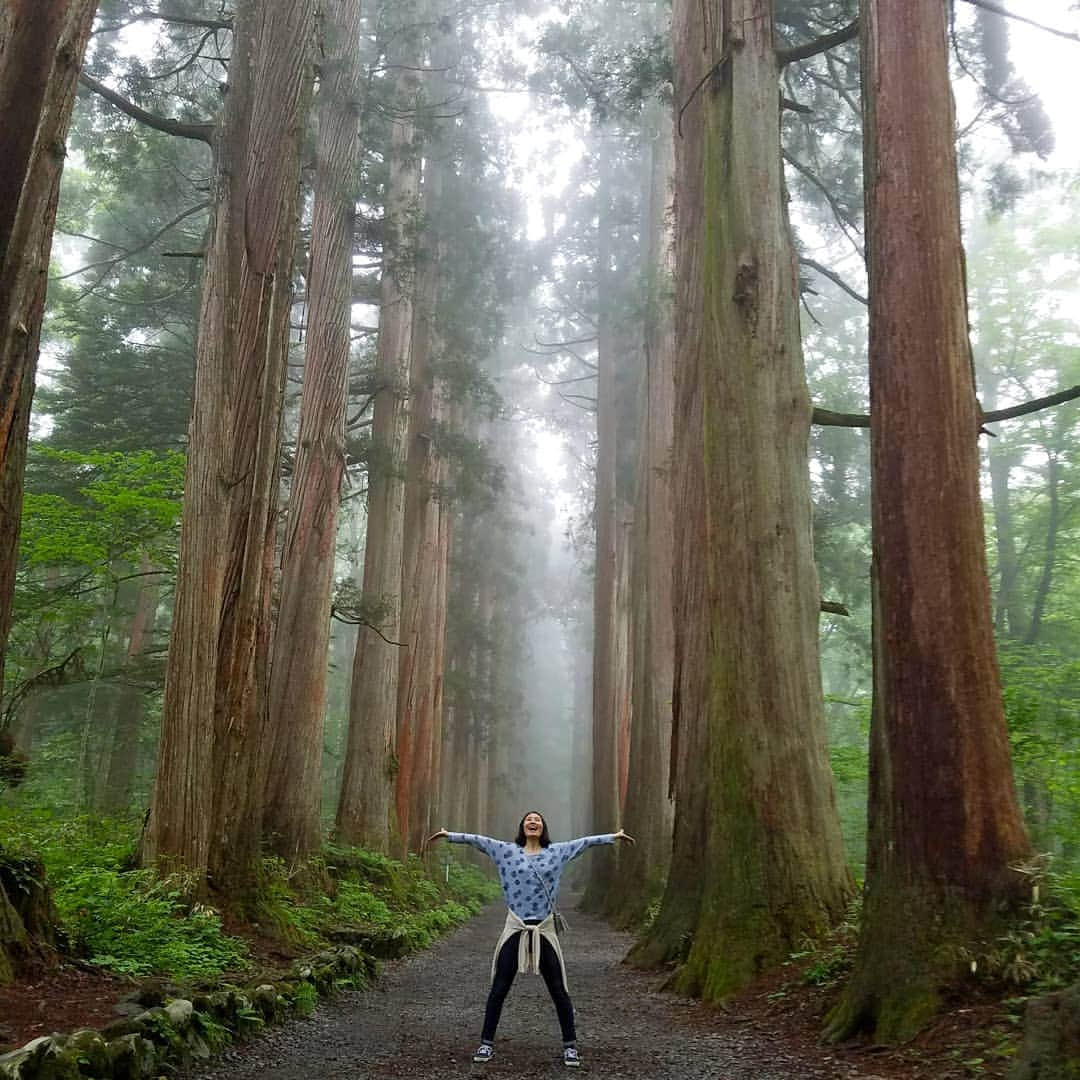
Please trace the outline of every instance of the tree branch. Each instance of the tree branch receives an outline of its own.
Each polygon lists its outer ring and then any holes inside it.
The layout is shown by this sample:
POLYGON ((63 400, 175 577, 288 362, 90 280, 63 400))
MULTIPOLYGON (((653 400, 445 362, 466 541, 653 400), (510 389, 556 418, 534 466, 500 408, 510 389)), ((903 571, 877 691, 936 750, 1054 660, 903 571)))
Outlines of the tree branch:
POLYGON ((216 125, 212 123, 195 124, 158 116, 143 109, 84 72, 80 76, 80 80, 83 84, 126 114, 143 124, 152 128, 174 136, 200 141, 211 146, 216 125))
POLYGON ((60 281, 100 267, 105 267, 109 269, 122 261, 148 249, 162 236, 174 227, 186 219, 208 208, 210 202, 202 202, 182 212, 161 227, 144 242, 131 249, 122 249, 119 254, 106 259, 95 262, 50 279, 56 281, 60 281))
POLYGON ((838 274, 812 259, 800 256, 799 263, 808 267, 834 283, 850 296, 864 306, 868 306, 868 299, 859 293, 842 279, 838 274))
POLYGON ((820 602, 820 608, 821 612, 835 614, 850 617, 850 611, 842 602, 829 601, 822 599, 820 602))
MULTIPOLYGON (((980 426, 986 423, 999 422, 1017 418, 1028 415, 1080 398, 1080 384, 1071 388, 1015 406, 981 414, 980 426)), ((841 413, 814 407, 812 413, 812 424, 819 426, 831 426, 865 428, 870 427, 870 417, 866 415, 841 413)))
POLYGON ((828 426, 870 428, 870 419, 869 415, 840 413, 820 408, 813 407, 811 423, 817 426, 828 426))
POLYGON ((549 386, 557 386, 588 381, 596 379, 598 375, 594 374, 559 380, 554 380, 544 379, 534 365, 533 369, 535 378, 542 383, 549 386))
POLYGON ((93 33, 98 34, 116 32, 140 21, 160 20, 186 26, 201 27, 216 30, 230 30, 233 24, 231 19, 216 19, 205 17, 191 16, 177 13, 144 11, 131 15, 122 22, 99 27, 93 33))
POLYGON ((999 422, 1023 416, 1076 399, 1080 397, 1080 385, 1019 405, 986 413, 982 417, 984 423, 991 422, 999 422))
POLYGON ((859 255, 865 259, 865 251, 861 242, 858 238, 859 232, 854 223, 850 221, 827 186, 810 168, 799 161, 785 149, 781 155, 790 165, 820 191, 830 207, 843 233, 859 255), (851 232, 857 234, 852 237, 851 232))
POLYGON ((1067 31, 1046 25, 1009 10, 1002 5, 990 0, 966 0, 972 5, 1005 17, 1013 19, 1035 27, 1051 34, 1070 40, 1080 42, 1080 33, 1067 31))
POLYGON ((372 630, 386 643, 397 647, 408 648, 408 644, 390 639, 380 631, 378 627, 362 618, 350 618, 342 613, 338 608, 332 607, 331 614, 331 618, 348 625, 362 626, 372 630))
POLYGON ((802 45, 777 50, 777 58, 781 66, 813 57, 854 39, 859 34, 859 24, 857 19, 846 26, 834 32, 824 35, 802 45))

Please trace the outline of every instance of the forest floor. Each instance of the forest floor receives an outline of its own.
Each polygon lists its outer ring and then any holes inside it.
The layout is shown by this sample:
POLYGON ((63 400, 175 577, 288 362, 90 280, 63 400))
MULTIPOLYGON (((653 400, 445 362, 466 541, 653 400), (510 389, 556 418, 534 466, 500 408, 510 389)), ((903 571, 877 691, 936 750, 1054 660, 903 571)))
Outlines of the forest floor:
MULTIPOLYGON (((576 1011, 584 1073, 637 1080, 937 1080, 1003 1076, 1005 1061, 984 1053, 996 1030, 1009 1031, 999 1003, 965 1007, 943 1016, 915 1042, 897 1051, 853 1042, 838 1048, 821 1046, 817 1035, 833 992, 802 984, 796 968, 771 973, 721 1010, 662 991, 663 975, 639 972, 622 963, 632 939, 599 920, 575 912, 565 941, 569 987, 576 1011)), ((496 904, 424 952, 387 964, 380 980, 367 992, 347 992, 320 1004, 312 1019, 294 1021, 230 1048, 188 1080, 310 1080, 311 1076, 432 1080, 479 1075, 527 1080, 563 1073, 559 1034, 553 1008, 539 977, 519 976, 506 1003, 494 1060, 484 1067, 472 1065, 489 977, 491 952, 503 919, 503 908, 496 904)), ((39 1035, 104 1024, 132 1008, 133 984, 70 966, 0 990, 0 1052, 39 1035)))
MULTIPOLYGON (((919 1041, 899 1052, 868 1046, 822 1047, 818 1041, 822 1012, 828 1004, 820 989, 788 986, 779 975, 754 987, 722 1011, 659 990, 660 977, 631 969, 622 962, 632 939, 578 912, 565 939, 569 987, 575 1006, 584 1074, 638 1080, 931 1080, 1002 1076, 1000 1068, 979 1059, 998 1010, 973 1008, 944 1018, 919 1041)), ((489 978, 491 952, 503 919, 503 909, 495 905, 425 952, 389 964, 371 991, 345 993, 320 1005, 312 1019, 293 1022, 225 1051, 212 1065, 188 1076, 190 1080, 308 1080, 312 1077, 429 1080, 486 1075, 524 1080, 564 1074, 559 1034, 552 1005, 538 976, 519 976, 507 1000, 492 1062, 480 1067, 472 1064, 489 978)))

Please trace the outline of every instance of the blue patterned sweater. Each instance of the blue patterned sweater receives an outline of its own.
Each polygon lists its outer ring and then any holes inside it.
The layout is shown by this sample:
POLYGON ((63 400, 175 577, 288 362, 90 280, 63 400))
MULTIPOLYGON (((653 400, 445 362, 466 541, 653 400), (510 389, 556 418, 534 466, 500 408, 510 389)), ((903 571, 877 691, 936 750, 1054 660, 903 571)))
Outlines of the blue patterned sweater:
POLYGON ((448 842, 468 844, 492 858, 496 865, 507 906, 522 920, 543 919, 552 911, 552 902, 556 902, 563 868, 589 847, 615 843, 615 833, 586 837, 564 842, 554 842, 534 855, 528 855, 516 842, 502 841, 476 834, 449 832, 448 842))

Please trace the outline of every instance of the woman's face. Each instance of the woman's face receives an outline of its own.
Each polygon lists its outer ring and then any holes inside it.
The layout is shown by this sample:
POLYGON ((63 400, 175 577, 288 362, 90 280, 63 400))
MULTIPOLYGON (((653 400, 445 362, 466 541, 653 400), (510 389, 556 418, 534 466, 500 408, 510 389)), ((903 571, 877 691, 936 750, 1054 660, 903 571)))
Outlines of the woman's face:
POLYGON ((525 817, 523 821, 523 830, 527 838, 532 837, 539 839, 543 832, 544 826, 544 821, 541 815, 535 812, 530 812, 525 817))

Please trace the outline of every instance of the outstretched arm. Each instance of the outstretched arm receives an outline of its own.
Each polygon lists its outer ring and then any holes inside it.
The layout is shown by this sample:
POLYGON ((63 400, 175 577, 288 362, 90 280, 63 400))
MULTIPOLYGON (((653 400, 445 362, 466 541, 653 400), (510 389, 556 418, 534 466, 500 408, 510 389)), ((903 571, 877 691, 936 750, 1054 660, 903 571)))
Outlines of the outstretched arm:
POLYGON ((621 829, 617 832, 610 834, 602 834, 584 837, 554 845, 559 847, 563 862, 568 862, 582 854, 588 848, 594 846, 612 844, 618 841, 623 841, 632 844, 636 841, 621 829))
POLYGON ((450 832, 445 829, 441 829, 426 840, 427 845, 434 841, 445 838, 448 842, 468 844, 492 858, 496 857, 498 849, 502 842, 486 836, 475 834, 450 832))

